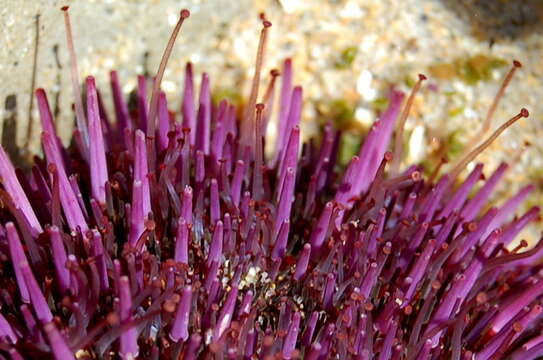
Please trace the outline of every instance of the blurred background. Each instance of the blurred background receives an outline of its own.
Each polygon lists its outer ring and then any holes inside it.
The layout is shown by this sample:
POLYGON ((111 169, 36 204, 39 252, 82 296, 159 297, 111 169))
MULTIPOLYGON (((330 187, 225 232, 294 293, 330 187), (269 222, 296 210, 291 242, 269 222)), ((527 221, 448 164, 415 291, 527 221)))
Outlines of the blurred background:
MULTIPOLYGON (((39 122, 35 105, 29 115, 31 89, 37 87, 46 89, 56 115, 57 126, 64 140, 69 139, 73 124, 72 95, 61 6, 69 4, 81 77, 94 74, 110 109, 109 70, 118 69, 125 95, 134 90, 137 74, 154 74, 171 31, 176 23, 180 9, 189 8, 192 14, 182 29, 166 71, 163 85, 172 111, 179 109, 185 62, 194 62, 196 73, 209 72, 216 96, 239 100, 248 95, 248 82, 252 75, 260 26, 258 14, 263 11, 272 23, 266 59, 266 69, 279 68, 286 57, 293 57, 296 83, 304 86, 304 137, 314 135, 324 121, 332 121, 345 131, 345 160, 357 149, 361 136, 387 104, 386 92, 393 86, 409 91, 421 72, 429 78, 416 100, 407 124, 408 161, 420 161, 445 156, 454 159, 477 130, 514 58, 525 65, 515 76, 496 112, 493 129, 526 106, 532 117, 520 121, 481 157, 487 175, 502 160, 514 161, 515 165, 508 175, 508 184, 500 191, 510 192, 529 181, 543 188, 542 126, 543 94, 543 39, 542 33, 543 2, 539 0, 264 0, 99 0, 93 1, 3 0, 0 12, 2 26, 0 32, 0 119, 3 123, 3 144, 9 147, 26 146, 30 152, 39 152, 39 122)), ((541 190, 529 202, 542 204, 541 190)))

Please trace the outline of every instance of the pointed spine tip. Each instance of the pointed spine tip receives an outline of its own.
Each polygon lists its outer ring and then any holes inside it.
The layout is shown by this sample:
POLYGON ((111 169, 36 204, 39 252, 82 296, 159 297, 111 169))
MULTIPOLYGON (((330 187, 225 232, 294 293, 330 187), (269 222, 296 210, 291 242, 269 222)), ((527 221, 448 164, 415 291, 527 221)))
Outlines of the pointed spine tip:
POLYGON ((61 11, 64 11, 65 12, 69 10, 69 6, 67 5, 61 7, 61 11))

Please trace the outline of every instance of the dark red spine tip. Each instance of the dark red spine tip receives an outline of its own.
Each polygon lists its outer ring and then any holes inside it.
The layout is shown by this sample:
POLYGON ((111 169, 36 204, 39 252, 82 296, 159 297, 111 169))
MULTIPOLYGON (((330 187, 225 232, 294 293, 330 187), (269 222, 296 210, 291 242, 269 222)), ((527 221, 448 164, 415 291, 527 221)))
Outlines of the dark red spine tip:
POLYGON ((61 8, 62 11, 67 11, 69 8, 69 6, 67 5, 63 6, 61 8))
POLYGON ((57 167, 56 166, 54 163, 51 163, 47 165, 47 170, 51 173, 57 172, 56 171, 57 167))
POLYGON ((190 11, 188 9, 184 9, 182 10, 181 10, 180 14, 181 18, 185 19, 189 17, 190 17, 190 11))
POLYGON ((118 314, 112 312, 112 313, 107 314, 106 318, 106 322, 111 326, 113 326, 119 324, 120 320, 118 314))
POLYGON ((522 63, 520 61, 516 60, 514 60, 513 63, 514 66, 518 68, 522 67, 522 63))
POLYGON ((529 117, 529 112, 526 108, 522 108, 520 112, 521 116, 526 118, 529 117))
POLYGON ((258 103, 257 105, 256 103, 256 109, 262 111, 265 107, 266 106, 262 103, 258 103))
POLYGON ((270 21, 266 20, 263 21, 263 26, 266 28, 268 28, 272 26, 272 23, 270 21))
POLYGON ((391 161, 392 161, 393 157, 393 153, 389 151, 387 151, 384 155, 384 160, 388 162, 391 161))
POLYGON ((423 74, 419 74, 418 76, 420 81, 428 80, 427 79, 427 77, 423 74))
POLYGON ((273 69, 270 71, 270 75, 273 77, 276 77, 280 75, 280 73, 278 69, 273 69))

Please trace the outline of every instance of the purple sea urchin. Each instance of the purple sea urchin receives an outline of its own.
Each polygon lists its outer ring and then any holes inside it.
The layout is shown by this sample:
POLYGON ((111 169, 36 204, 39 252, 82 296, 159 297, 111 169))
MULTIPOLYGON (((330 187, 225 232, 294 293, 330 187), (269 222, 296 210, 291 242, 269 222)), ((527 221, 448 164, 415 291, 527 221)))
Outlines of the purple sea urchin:
MULTIPOLYGON (((438 179, 423 176, 422 167, 415 165, 402 169, 397 159, 389 172, 387 166, 394 158, 387 150, 405 95, 392 89, 389 106, 369 132, 360 151, 342 173, 336 165, 341 134, 326 124, 319 146, 314 140, 299 147, 302 88, 292 86, 292 62, 285 61, 279 101, 279 134, 275 156, 264 158, 264 137, 274 103, 275 70, 260 104, 259 85, 269 22, 264 17, 254 79, 247 105, 239 120, 235 106, 224 100, 216 106, 211 102, 209 77, 204 74, 196 107, 191 64, 187 65, 181 123, 169 112, 166 97, 160 91, 160 81, 177 33, 189 11, 183 11, 165 52, 147 104, 147 78, 139 77, 137 109, 131 113, 123 98, 116 73, 110 75, 117 123, 109 123, 92 76, 86 79, 86 111, 81 97, 67 11, 64 7, 72 64, 77 125, 73 145, 65 149, 57 137, 44 90, 35 92, 42 122, 45 159, 37 158, 28 177, 15 169, 4 151, 0 149, 1 248, 0 352, 14 359, 48 357, 59 359, 140 358, 144 359, 249 358, 470 359, 531 359, 543 354, 540 317, 543 282, 541 265, 531 265, 543 252, 543 240, 526 253, 506 248, 524 227, 539 216, 539 209, 534 207, 518 218, 509 219, 531 190, 530 185, 499 207, 485 208, 491 193, 508 167, 503 163, 469 199, 469 194, 482 177, 482 165, 476 165, 464 182, 454 186, 458 173, 511 124, 529 114, 524 108, 438 179)), ((396 159, 401 158, 401 130, 410 105, 406 102, 395 144, 396 159)), ((415 92, 425 78, 421 76, 415 92)))

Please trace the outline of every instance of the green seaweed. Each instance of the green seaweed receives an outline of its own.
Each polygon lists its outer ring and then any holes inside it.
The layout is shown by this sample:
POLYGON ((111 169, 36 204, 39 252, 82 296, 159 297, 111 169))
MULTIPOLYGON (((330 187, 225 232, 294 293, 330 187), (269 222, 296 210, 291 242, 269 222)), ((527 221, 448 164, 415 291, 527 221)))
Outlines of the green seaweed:
POLYGON ((355 113, 355 109, 347 100, 343 99, 335 99, 330 105, 330 111, 329 118, 332 119, 333 123, 336 128, 341 129, 348 128, 354 118, 355 113))
POLYGON ((389 98, 385 97, 379 97, 372 101, 372 108, 377 111, 380 112, 384 111, 389 105, 389 98))
POLYGON ((354 46, 351 46, 344 48, 341 52, 338 59, 336 60, 335 67, 339 69, 346 69, 350 67, 354 61, 357 55, 358 51, 358 47, 354 46))
POLYGON ((429 66, 428 70, 431 76, 438 79, 449 80, 456 78, 461 80, 468 85, 475 85, 479 82, 484 82, 492 80, 492 72, 496 69, 506 66, 508 62, 500 58, 482 54, 477 54, 470 57, 465 57, 459 58, 450 63, 438 63, 429 66))
POLYGON ((243 97, 239 92, 233 89, 227 88, 219 88, 212 92, 212 100, 215 105, 217 105, 223 100, 227 100, 231 103, 236 104, 241 104, 243 97))
POLYGON ((412 88, 414 87, 417 82, 415 78, 412 76, 408 74, 404 76, 404 83, 407 87, 412 88))
POLYGON ((357 154, 361 145, 362 135, 358 132, 354 131, 350 131, 342 134, 342 135, 339 147, 339 154, 338 161, 340 166, 344 166, 348 164, 352 157, 357 154))
POLYGON ((447 155, 448 158, 453 159, 460 155, 463 152, 465 145, 462 139, 465 139, 466 136, 463 130, 458 129, 451 132, 448 136, 446 141, 447 155))

